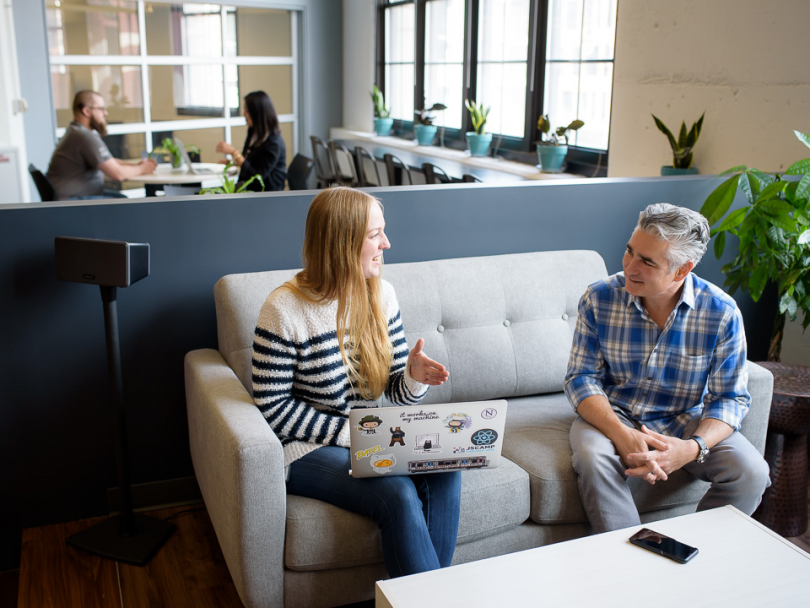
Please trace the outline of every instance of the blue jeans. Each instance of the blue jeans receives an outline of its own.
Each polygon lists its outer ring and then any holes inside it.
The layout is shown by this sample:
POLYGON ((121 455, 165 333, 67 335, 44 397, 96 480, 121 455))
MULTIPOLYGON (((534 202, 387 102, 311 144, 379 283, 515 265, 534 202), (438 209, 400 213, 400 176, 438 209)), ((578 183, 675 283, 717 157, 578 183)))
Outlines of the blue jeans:
POLYGON ((348 448, 325 446, 310 453, 291 464, 287 488, 288 493, 316 499, 356 513, 373 517, 380 528, 384 561, 390 577, 397 577, 447 567, 451 563, 457 538, 460 503, 461 479, 460 472, 437 473, 413 476, 402 476, 356 479, 349 475, 350 455, 348 448))

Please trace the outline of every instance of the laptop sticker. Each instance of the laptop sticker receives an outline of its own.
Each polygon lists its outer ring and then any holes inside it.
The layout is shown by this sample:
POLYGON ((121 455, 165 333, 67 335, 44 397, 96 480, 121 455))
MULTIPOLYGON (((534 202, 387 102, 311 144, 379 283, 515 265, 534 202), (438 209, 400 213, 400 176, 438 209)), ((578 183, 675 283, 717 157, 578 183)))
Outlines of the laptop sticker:
POLYGON ((382 475, 389 472, 396 463, 396 458, 391 454, 378 454, 373 456, 370 462, 373 470, 377 473, 382 475))
POLYGON ((377 434, 377 428, 383 421, 376 416, 372 415, 367 415, 360 420, 358 429, 367 435, 377 434))
POLYGON ((462 413, 452 413, 444 420, 444 424, 449 428, 451 433, 457 433, 464 429, 470 428, 472 425, 472 420, 470 416, 462 413))
POLYGON ((389 447, 394 447, 395 443, 405 448, 405 443, 404 438, 406 433, 400 429, 402 428, 398 426, 395 430, 393 427, 389 427, 392 436, 390 442, 389 447))
POLYGON ((382 445, 378 445, 366 449, 355 452, 355 458, 358 460, 368 457, 383 450, 382 445))
POLYGON ((429 433, 427 434, 416 435, 415 440, 415 446, 413 450, 413 454, 428 454, 441 453, 442 447, 439 441, 439 433, 429 433))

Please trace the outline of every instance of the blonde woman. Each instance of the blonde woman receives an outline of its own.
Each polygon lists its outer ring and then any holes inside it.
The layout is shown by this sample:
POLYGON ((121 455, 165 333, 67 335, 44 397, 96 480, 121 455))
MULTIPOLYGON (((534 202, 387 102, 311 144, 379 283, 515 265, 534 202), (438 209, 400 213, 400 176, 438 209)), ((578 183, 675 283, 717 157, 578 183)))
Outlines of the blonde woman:
POLYGON ((424 342, 421 338, 409 353, 393 287, 380 278, 383 253, 389 246, 381 204, 376 198, 357 190, 340 187, 321 191, 312 202, 307 217, 303 252, 304 268, 293 280, 271 293, 262 308, 255 335, 253 350, 253 385, 255 402, 282 443, 288 472, 287 492, 313 498, 374 518, 380 527, 384 560, 390 576, 395 577, 450 566, 457 536, 460 498, 460 473, 456 472, 356 480, 349 475, 349 410, 372 405, 383 392, 393 402, 404 405, 418 404, 431 385, 441 385, 450 376, 445 368, 422 353, 424 342))

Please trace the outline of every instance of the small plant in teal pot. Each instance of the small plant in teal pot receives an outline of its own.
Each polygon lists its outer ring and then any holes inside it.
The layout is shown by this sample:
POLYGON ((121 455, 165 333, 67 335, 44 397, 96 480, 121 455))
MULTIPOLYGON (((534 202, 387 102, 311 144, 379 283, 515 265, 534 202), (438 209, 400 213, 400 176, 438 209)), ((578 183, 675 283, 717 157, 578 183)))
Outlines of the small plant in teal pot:
POLYGON ((491 109, 466 98, 465 105, 469 112, 474 131, 465 133, 465 137, 468 144, 471 156, 487 156, 493 135, 485 132, 485 126, 488 115, 491 109))
POLYGON ((437 127, 433 123, 434 117, 433 112, 442 111, 448 109, 445 105, 440 103, 436 103, 429 108, 415 111, 414 125, 414 129, 418 144, 421 146, 431 146, 437 131, 437 127))
POLYGON ((548 115, 541 115, 537 122, 537 128, 540 133, 540 139, 536 144, 537 156, 541 171, 548 173, 558 173, 562 172, 564 162, 568 152, 568 133, 580 129, 585 123, 577 118, 566 126, 558 127, 555 131, 551 131, 550 121, 548 115))
POLYGON ((666 136, 670 144, 673 155, 673 165, 661 166, 661 175, 686 175, 697 174, 697 168, 692 166, 692 151, 699 137, 705 113, 697 120, 687 132, 685 122, 682 123, 677 140, 672 133, 661 120, 654 115, 652 116, 658 129, 666 136))
POLYGON ((393 125, 393 118, 390 118, 390 110, 385 104, 383 93, 380 90, 375 83, 370 94, 374 105, 374 115, 375 113, 374 123, 375 133, 379 136, 387 136, 390 132, 393 125))

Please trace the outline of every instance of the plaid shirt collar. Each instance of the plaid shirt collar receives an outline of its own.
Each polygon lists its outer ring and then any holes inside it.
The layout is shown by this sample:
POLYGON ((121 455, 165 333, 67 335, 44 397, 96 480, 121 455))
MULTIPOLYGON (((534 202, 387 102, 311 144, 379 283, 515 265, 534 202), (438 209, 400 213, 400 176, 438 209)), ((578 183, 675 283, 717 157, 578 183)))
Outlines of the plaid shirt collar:
MULTIPOLYGON (((683 283, 683 288, 676 304, 673 310, 679 309, 682 303, 694 310, 696 307, 694 281, 694 276, 691 271, 687 276, 683 283)), ((643 314, 647 314, 641 301, 641 299, 627 292, 625 286, 624 292, 627 297, 626 306, 634 305, 639 312, 643 314)), ((621 275, 624 281, 627 281, 622 271, 621 275)))

